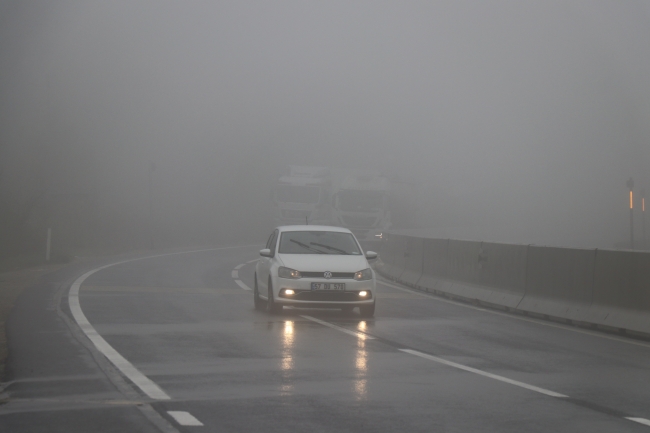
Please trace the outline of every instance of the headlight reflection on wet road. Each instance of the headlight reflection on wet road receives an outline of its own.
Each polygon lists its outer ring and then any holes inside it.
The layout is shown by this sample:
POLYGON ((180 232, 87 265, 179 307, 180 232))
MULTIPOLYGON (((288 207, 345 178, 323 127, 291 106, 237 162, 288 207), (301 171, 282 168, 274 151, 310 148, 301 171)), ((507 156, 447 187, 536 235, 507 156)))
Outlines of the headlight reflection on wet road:
MULTIPOLYGON (((355 373, 354 390, 357 400, 364 400, 367 396, 367 367, 368 355, 366 349, 366 340, 360 337, 357 341, 357 347, 355 365, 355 373)), ((364 332, 366 329, 366 321, 360 321, 357 327, 359 331, 364 332)))
POLYGON ((294 368, 294 360, 293 353, 295 340, 294 327, 294 321, 284 321, 283 336, 282 342, 283 346, 281 363, 282 377, 281 395, 288 395, 292 393, 293 389, 292 376, 292 372, 294 368))

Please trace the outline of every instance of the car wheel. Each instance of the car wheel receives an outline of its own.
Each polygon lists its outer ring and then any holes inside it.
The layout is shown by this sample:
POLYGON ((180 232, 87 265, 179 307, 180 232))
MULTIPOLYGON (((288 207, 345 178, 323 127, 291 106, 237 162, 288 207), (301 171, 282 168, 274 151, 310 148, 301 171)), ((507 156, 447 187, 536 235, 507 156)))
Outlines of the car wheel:
POLYGON ((254 303, 255 309, 260 310, 264 308, 265 304, 261 298, 259 296, 259 292, 257 279, 257 275, 255 273, 254 282, 254 294, 253 292, 254 298, 254 303))
POLYGON ((282 312, 283 306, 280 304, 278 304, 274 301, 272 285, 271 281, 269 278, 268 287, 268 299, 266 303, 266 311, 270 314, 277 314, 281 312, 282 312))
POLYGON ((365 306, 359 306, 360 314, 363 317, 372 317, 374 316, 375 308, 375 302, 373 302, 373 304, 365 306))

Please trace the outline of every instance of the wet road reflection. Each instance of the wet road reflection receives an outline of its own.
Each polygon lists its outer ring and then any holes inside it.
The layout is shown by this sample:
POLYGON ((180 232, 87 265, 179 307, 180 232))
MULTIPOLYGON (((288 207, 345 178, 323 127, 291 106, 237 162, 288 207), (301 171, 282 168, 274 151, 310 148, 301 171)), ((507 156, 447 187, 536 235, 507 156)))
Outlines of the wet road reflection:
MULTIPOLYGON (((356 400, 364 400, 367 396, 367 368, 368 354, 366 350, 366 338, 359 338, 357 341, 357 346, 355 368, 355 374, 354 389, 356 400)), ((366 330, 366 321, 362 321, 357 325, 357 329, 362 332, 366 330)))
POLYGON ((294 321, 289 320, 284 322, 284 325, 282 339, 282 353, 281 366, 282 376, 281 395, 290 395, 293 391, 293 386, 292 375, 294 367, 294 345, 295 341, 294 326, 294 321))

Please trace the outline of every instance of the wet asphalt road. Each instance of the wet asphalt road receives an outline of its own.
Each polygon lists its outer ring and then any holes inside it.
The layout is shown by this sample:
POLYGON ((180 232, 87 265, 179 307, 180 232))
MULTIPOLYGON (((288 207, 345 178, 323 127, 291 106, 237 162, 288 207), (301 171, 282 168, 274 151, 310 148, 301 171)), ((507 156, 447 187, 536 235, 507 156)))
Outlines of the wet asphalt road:
POLYGON ((103 269, 87 278, 80 289, 80 305, 89 322, 113 348, 169 396, 169 400, 153 400, 120 373, 89 343, 70 314, 67 296, 71 283, 85 271, 109 262, 79 266, 60 271, 23 293, 9 322, 10 366, 9 401, 0 407, 0 431, 13 432, 159 431, 276 432, 650 432, 650 427, 624 417, 650 418, 650 343, 637 341, 455 303, 391 285, 378 284, 376 318, 364 321, 355 313, 343 313, 337 310, 287 310, 273 317, 253 309, 252 293, 237 285, 234 276, 252 288, 257 247, 241 247, 211 251, 171 255, 128 262, 103 269), (203 426, 186 426, 188 416, 203 426), (180 422, 168 412, 182 412, 180 422))

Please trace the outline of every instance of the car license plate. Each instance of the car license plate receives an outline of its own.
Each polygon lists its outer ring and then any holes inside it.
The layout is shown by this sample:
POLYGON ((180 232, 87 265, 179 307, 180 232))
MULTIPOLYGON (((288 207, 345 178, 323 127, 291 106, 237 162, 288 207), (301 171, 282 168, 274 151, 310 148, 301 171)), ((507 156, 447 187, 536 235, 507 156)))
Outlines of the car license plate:
POLYGON ((345 283, 316 283, 312 282, 311 285, 311 290, 333 290, 344 291, 345 289, 345 283))

